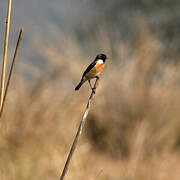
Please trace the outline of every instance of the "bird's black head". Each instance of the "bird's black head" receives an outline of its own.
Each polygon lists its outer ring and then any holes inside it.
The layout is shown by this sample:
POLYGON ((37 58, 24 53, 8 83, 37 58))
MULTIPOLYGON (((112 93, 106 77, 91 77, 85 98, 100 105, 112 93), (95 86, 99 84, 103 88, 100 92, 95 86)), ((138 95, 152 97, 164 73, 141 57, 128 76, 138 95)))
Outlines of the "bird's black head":
POLYGON ((95 61, 99 60, 100 59, 104 61, 102 62, 105 62, 107 58, 108 57, 104 54, 98 54, 95 59, 95 61))

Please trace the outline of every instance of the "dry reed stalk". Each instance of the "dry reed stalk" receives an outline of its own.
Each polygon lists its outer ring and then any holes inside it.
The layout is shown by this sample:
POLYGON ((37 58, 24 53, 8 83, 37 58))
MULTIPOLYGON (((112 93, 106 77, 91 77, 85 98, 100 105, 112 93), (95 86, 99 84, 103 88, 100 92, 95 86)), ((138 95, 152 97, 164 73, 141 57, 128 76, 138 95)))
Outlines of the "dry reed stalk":
POLYGON ((8 9, 6 23, 6 29, 5 36, 4 47, 3 62, 2 68, 1 81, 1 93, 0 104, 0 108, 2 108, 3 101, 4 97, 4 93, 5 81, 6 72, 7 56, 8 43, 9 37, 10 22, 11 10, 11 0, 8 0, 8 9))
POLYGON ((2 105, 0 111, 0 118, 1 118, 4 107, 5 102, 9 86, 12 75, 12 74, 16 60, 16 59, 20 45, 22 38, 23 32, 23 28, 21 28, 19 34, 19 35, 16 46, 13 59, 10 70, 8 77, 8 79, 4 95, 2 105))
POLYGON ((60 180, 63 180, 67 172, 70 161, 75 150, 76 146, 78 142, 79 136, 82 132, 83 127, 87 116, 90 108, 91 102, 96 90, 98 82, 99 79, 96 79, 95 83, 93 88, 94 92, 92 90, 90 97, 89 97, 87 105, 84 113, 83 114, 82 118, 79 125, 77 132, 72 145, 69 153, 65 164, 64 167, 63 171, 61 175, 60 180))

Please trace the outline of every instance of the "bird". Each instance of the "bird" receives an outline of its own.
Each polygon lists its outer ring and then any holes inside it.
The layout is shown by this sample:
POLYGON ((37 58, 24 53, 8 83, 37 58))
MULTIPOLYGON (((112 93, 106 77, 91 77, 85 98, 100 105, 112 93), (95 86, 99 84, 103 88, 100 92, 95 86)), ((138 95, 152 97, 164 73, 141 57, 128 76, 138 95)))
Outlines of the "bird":
POLYGON ((108 59, 106 55, 104 54, 98 54, 92 63, 87 67, 82 76, 80 83, 75 87, 75 91, 79 90, 82 85, 87 81, 88 81, 91 88, 94 93, 95 93, 95 92, 91 84, 90 80, 94 78, 99 79, 99 76, 102 71, 103 71, 106 59, 108 59))

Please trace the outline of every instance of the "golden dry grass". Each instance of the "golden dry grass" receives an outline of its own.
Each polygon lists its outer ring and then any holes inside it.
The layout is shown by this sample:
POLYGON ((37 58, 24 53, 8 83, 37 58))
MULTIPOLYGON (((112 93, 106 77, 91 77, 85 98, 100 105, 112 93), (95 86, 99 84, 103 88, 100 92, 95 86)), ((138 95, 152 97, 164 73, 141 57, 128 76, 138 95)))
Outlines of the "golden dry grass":
MULTIPOLYGON (((179 121, 180 115, 180 94, 179 79, 180 75, 179 64, 172 61, 168 63, 164 62, 160 52, 165 50, 160 42, 151 34, 146 26, 142 25, 141 30, 137 38, 138 42, 135 51, 131 54, 128 52, 129 46, 120 42, 115 45, 113 60, 108 61, 95 96, 82 137, 73 157, 66 179, 69 180, 96 180, 145 180, 180 180, 180 158, 179 154, 180 140, 180 125, 179 121)), ((48 179, 58 179, 61 172, 78 125, 89 94, 89 87, 87 83, 79 92, 75 92, 74 88, 80 77, 82 71, 89 62, 84 60, 88 58, 72 36, 66 37, 62 35, 59 43, 57 38, 57 44, 63 43, 64 48, 57 48, 57 46, 43 44, 38 44, 39 40, 33 43, 38 47, 38 53, 44 58, 46 65, 46 69, 41 69, 25 64, 18 64, 21 70, 32 75, 36 81, 32 83, 19 76, 15 77, 10 90, 2 119, 0 123, 0 175, 1 179, 11 180, 19 179, 23 180, 48 179)), ((103 34, 102 32, 100 38, 102 44, 98 45, 102 50, 111 56, 110 45, 107 38, 103 41, 103 34)), ((55 37, 60 35, 56 30, 55 37)))

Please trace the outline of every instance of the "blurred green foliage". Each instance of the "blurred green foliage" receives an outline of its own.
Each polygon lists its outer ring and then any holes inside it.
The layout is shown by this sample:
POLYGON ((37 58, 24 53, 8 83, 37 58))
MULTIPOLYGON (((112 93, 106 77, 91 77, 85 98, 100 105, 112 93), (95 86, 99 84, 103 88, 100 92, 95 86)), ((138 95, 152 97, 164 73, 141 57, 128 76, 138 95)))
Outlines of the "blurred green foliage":
POLYGON ((141 21, 147 25, 152 32, 153 35, 164 44, 166 50, 164 52, 164 57, 169 57, 173 56, 175 57, 179 57, 180 37, 180 0, 114 0, 110 1, 106 0, 96 1, 92 1, 95 8, 95 16, 85 25, 78 25, 75 30, 79 39, 84 46, 88 41, 92 39, 96 39, 99 35, 98 30, 106 31, 107 36, 108 36, 113 44, 119 41, 131 42, 132 48, 136 46, 136 37, 138 29, 137 27, 138 21, 141 21), (117 32, 114 31, 116 28, 117 32))
POLYGON ((136 2, 145 6, 146 7, 165 7, 169 8, 170 6, 179 5, 180 3, 180 1, 178 0, 135 0, 136 2))
POLYGON ((178 0, 119 0, 121 1, 117 0, 114 0, 110 1, 106 0, 96 1, 94 0, 94 4, 96 4, 96 5, 101 7, 102 8, 107 6, 111 7, 115 5, 118 6, 124 7, 125 6, 129 6, 129 7, 133 5, 134 6, 136 6, 142 8, 142 6, 147 7, 145 8, 160 7, 165 7, 169 8, 171 6, 175 6, 180 5, 180 1, 178 0))

